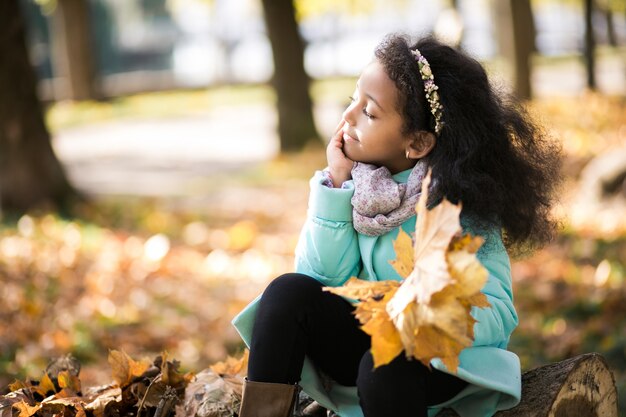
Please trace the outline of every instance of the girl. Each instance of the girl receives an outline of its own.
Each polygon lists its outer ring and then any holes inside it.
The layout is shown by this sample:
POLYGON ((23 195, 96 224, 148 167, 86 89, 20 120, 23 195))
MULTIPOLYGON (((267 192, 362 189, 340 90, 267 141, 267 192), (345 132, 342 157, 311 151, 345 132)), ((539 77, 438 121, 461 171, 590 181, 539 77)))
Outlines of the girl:
POLYGON ((321 404, 343 417, 434 416, 442 407, 450 407, 463 417, 489 416, 518 404, 521 393, 519 357, 506 350, 510 335, 519 322, 512 301, 510 266, 506 249, 525 249, 547 241, 556 227, 549 214, 559 169, 559 148, 536 127, 519 105, 496 94, 479 62, 428 37, 411 46, 406 38, 393 35, 376 47, 375 58, 360 75, 352 100, 327 148, 328 168, 312 177, 308 215, 296 251, 296 272, 278 277, 233 322, 250 349, 248 378, 245 382, 240 417, 287 417, 292 413, 299 386, 321 404), (322 291, 322 286, 340 286, 353 275, 365 280, 401 279, 388 262, 396 257, 392 245, 400 227, 409 234, 415 230, 415 203, 419 197, 421 181, 428 168, 432 168, 431 207, 445 197, 455 203, 462 202, 461 222, 465 232, 482 235, 486 240, 477 257, 490 273, 483 291, 492 307, 471 310, 476 320, 474 345, 463 350, 456 375, 449 372, 439 359, 431 360, 431 369, 401 354, 389 364, 374 370, 369 337, 360 330, 351 305, 341 297, 322 291))

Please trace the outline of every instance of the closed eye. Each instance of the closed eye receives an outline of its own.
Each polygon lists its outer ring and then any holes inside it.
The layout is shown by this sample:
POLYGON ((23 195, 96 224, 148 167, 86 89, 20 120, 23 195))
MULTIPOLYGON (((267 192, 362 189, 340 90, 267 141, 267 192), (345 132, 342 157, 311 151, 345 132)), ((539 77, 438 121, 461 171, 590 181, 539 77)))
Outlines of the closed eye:
MULTIPOLYGON (((365 116, 366 117, 371 120, 375 118, 374 115, 373 115, 367 111, 365 107, 363 107, 363 113, 365 116)), ((347 96, 350 101, 350 103, 353 103, 357 100, 353 97, 351 96, 347 96)))
MULTIPOLYGON (((371 120, 375 118, 371 113, 367 112, 366 108, 364 107, 362 110, 363 114, 369 119, 371 120)), ((351 103, 353 103, 357 100, 354 97, 350 96, 348 97, 351 103)))

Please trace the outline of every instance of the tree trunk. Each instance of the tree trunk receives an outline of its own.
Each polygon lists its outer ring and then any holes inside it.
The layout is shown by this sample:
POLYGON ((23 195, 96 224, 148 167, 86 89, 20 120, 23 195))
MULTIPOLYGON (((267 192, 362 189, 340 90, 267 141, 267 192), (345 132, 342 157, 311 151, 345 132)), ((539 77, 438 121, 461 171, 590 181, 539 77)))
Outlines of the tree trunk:
POLYGON ((519 98, 524 99, 529 99, 532 97, 531 76, 531 58, 532 54, 535 50, 535 37, 536 33, 531 6, 530 0, 510 0, 511 15, 512 23, 514 50, 515 84, 515 90, 519 98))
POLYGON ((272 46, 274 65, 273 85, 277 95, 278 117, 280 144, 281 151, 297 151, 302 149, 310 140, 319 138, 315 126, 309 89, 310 80, 304 69, 304 43, 299 33, 292 0, 262 0, 267 31, 272 46))
POLYGON ((37 79, 29 60, 25 38, 25 27, 18 0, 1 0, 0 5, 0 81, 0 207, 4 210, 22 212, 35 207, 51 203, 62 208, 75 195, 65 176, 61 166, 54 153, 50 141, 50 136, 45 125, 43 111, 36 92, 37 79))
MULTIPOLYGON (((496 413, 494 417, 617 417, 618 413, 617 402, 617 391, 613 376, 602 356, 596 353, 589 353, 534 369, 523 374, 522 379, 522 401, 514 408, 496 413)), ((437 417, 459 417, 454 411, 447 409, 437 414, 437 417)))
POLYGON ((615 31, 615 27, 613 19, 613 12, 608 1, 607 1, 603 9, 606 21, 607 29, 607 37, 609 45, 613 47, 617 47, 618 45, 617 36, 615 31))
POLYGON ((584 3, 585 28, 584 47, 584 56, 587 81, 587 88, 593 91, 597 89, 595 69, 595 38, 593 30, 592 18, 593 14, 593 0, 585 0, 584 3))
POLYGON ((464 23, 459 4, 459 0, 449 0, 448 5, 445 5, 443 9, 439 14, 435 23, 434 30, 435 36, 446 43, 450 46, 459 50, 463 41, 464 23))
POLYGON ((506 1, 492 0, 497 42, 500 54, 510 66, 510 72, 514 91, 520 99, 530 99, 532 95, 531 79, 532 75, 531 58, 532 54, 535 50, 535 29, 530 0, 510 0, 506 1))
POLYGON ((87 100, 92 99, 97 99, 101 97, 98 86, 93 52, 94 48, 91 33, 89 6, 88 0, 59 0, 55 11, 52 17, 52 31, 53 65, 57 84, 55 88, 55 99, 87 100))

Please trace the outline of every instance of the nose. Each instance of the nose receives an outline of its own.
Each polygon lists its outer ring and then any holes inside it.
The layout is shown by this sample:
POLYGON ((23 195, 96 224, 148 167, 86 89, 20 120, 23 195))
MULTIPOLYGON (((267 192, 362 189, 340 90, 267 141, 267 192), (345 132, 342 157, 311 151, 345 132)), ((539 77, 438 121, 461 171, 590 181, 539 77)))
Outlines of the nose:
POLYGON ((356 106, 354 101, 348 105, 348 106, 344 111, 342 115, 343 119, 350 125, 354 125, 354 110, 356 106))

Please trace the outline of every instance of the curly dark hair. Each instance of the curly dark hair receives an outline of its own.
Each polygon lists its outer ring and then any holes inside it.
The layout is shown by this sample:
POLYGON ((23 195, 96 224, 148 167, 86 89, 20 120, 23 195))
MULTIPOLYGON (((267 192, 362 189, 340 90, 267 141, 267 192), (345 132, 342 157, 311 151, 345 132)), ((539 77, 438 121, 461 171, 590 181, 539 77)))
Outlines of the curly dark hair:
POLYGON ((404 119, 403 133, 408 134, 422 130, 434 132, 434 120, 424 93, 424 85, 419 73, 419 67, 411 51, 417 48, 429 62, 443 107, 443 128, 437 138, 436 145, 427 157, 436 185, 431 202, 436 203, 444 197, 455 203, 462 202, 464 214, 469 215, 485 227, 495 225, 502 228, 504 242, 507 248, 518 253, 539 247, 551 240, 559 224, 551 216, 551 209, 561 177, 561 145, 544 132, 533 120, 520 102, 511 95, 497 91, 491 84, 481 64, 463 52, 452 48, 430 37, 424 38, 412 45, 405 35, 392 34, 381 42, 375 50, 375 55, 397 87, 399 99, 397 106, 404 119))

